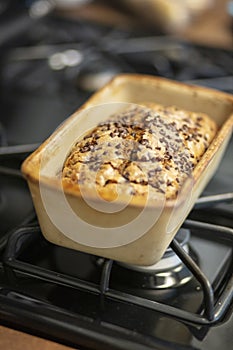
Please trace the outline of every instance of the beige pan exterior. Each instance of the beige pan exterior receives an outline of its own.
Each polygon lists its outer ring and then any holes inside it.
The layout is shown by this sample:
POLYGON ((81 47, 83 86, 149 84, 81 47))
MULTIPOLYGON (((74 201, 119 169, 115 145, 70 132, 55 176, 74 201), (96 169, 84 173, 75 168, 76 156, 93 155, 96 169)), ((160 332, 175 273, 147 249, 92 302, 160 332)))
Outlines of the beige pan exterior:
MULTIPOLYGON (((128 74, 118 76, 103 88, 92 96, 87 102, 70 117, 32 154, 25 160, 22 166, 22 171, 28 182, 42 232, 46 239, 55 244, 81 251, 136 265, 152 265, 160 259, 206 185, 217 169, 232 133, 233 119, 233 96, 213 90, 189 85, 155 77, 128 74), (205 112, 218 123, 219 130, 212 143, 194 170, 192 180, 185 183, 177 200, 168 200, 164 203, 159 202, 149 203, 142 215, 142 220, 137 221, 137 229, 144 230, 151 218, 155 218, 152 226, 140 237, 126 244, 124 238, 120 237, 116 245, 112 247, 98 247, 98 233, 93 233, 93 246, 78 243, 68 235, 51 219, 50 210, 55 211, 62 223, 62 227, 70 227, 66 210, 62 203, 63 197, 59 176, 66 156, 77 137, 122 107, 121 102, 140 104, 142 101, 170 105, 196 112, 205 112), (46 196, 46 206, 43 200, 46 196)), ((67 185, 64 189, 65 196, 73 212, 77 214, 83 221, 97 227, 110 228, 105 232, 107 243, 112 227, 124 225, 138 217, 146 205, 133 198, 124 209, 111 214, 99 211, 87 204, 79 190, 67 185)), ((98 205, 98 198, 92 193, 87 193, 88 199, 98 205)), ((127 199, 122 196, 116 206, 126 203, 127 199)))

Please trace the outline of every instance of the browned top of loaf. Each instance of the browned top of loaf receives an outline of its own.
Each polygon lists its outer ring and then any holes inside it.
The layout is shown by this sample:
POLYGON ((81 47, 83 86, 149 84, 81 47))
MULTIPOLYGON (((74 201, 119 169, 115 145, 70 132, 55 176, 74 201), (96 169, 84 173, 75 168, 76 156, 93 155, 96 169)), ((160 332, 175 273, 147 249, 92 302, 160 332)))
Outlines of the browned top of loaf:
POLYGON ((122 112, 111 117, 86 134, 84 138, 76 143, 73 147, 65 162, 62 174, 63 182, 82 187, 94 188, 104 197, 109 198, 109 193, 122 193, 137 196, 143 196, 149 193, 151 197, 165 196, 170 199, 176 198, 178 192, 186 178, 191 174, 195 166, 208 147, 216 132, 217 128, 214 122, 206 114, 187 111, 173 107, 166 107, 151 103, 144 106, 131 106, 122 112))

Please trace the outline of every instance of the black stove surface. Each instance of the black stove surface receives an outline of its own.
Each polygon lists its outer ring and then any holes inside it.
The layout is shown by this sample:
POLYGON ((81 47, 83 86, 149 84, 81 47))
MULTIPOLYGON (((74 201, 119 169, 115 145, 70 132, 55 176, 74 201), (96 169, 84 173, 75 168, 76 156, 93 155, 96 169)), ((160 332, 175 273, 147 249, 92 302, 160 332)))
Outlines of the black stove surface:
MULTIPOLYGON (((150 36, 146 33, 132 33, 95 25, 85 22, 75 22, 50 16, 33 23, 26 35, 20 32, 1 46, 0 75, 0 98, 2 109, 0 124, 0 270, 0 322, 33 333, 73 346, 94 349, 217 349, 231 349, 233 318, 230 296, 225 298, 225 288, 232 295, 233 204, 228 199, 227 203, 197 204, 183 225, 191 234, 190 248, 194 260, 212 284, 214 295, 213 316, 203 303, 203 286, 194 275, 188 282, 176 288, 164 289, 143 288, 143 279, 151 282, 155 279, 153 274, 142 275, 125 269, 116 263, 53 245, 45 240, 40 231, 27 186, 20 173, 20 163, 32 151, 105 80, 120 72, 133 72, 151 74, 207 86, 233 93, 232 51, 194 46, 168 37, 150 36)), ((203 196, 232 193, 233 187, 232 159, 233 141, 232 139, 216 174, 204 191, 203 196)))

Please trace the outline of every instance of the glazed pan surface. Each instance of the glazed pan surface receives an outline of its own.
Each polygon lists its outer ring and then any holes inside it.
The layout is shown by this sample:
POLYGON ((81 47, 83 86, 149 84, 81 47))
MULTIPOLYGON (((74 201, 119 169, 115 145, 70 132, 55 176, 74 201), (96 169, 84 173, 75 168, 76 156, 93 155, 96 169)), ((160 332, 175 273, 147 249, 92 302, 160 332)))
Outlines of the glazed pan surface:
POLYGON ((70 117, 31 155, 26 159, 22 166, 22 171, 28 182, 43 235, 52 243, 73 249, 136 265, 152 265, 160 259, 206 185, 217 169, 232 133, 233 117, 233 96, 213 90, 184 84, 156 77, 126 74, 118 76, 94 95, 79 109, 70 117), (73 144, 89 130, 113 114, 122 110, 129 104, 139 104, 143 102, 156 103, 168 106, 173 105, 189 111, 207 113, 217 124, 219 129, 213 141, 195 168, 192 175, 183 185, 176 199, 160 200, 152 202, 142 201, 122 195, 116 200, 104 201, 95 193, 87 190, 83 192, 71 185, 62 186, 61 173, 64 162, 73 144))

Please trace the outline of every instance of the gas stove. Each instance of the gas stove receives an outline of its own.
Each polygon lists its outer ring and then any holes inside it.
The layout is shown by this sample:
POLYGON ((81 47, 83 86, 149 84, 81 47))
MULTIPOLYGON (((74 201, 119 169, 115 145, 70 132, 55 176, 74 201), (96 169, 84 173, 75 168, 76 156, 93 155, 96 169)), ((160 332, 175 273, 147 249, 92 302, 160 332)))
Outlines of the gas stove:
POLYGON ((232 139, 216 174, 207 187, 166 252, 162 260, 153 266, 145 267, 125 264, 53 245, 44 239, 40 230, 26 183, 20 172, 20 163, 32 151, 70 114, 89 97, 91 93, 114 75, 123 72, 135 72, 162 76, 195 84, 204 85, 233 93, 232 51, 196 46, 163 36, 150 36, 146 33, 134 33, 95 25, 86 22, 65 20, 51 15, 36 22, 27 34, 19 32, 13 40, 1 47, 2 56, 0 64, 0 97, 2 109, 0 124, 0 225, 0 323, 79 348, 92 349, 169 349, 230 349, 233 339, 232 333, 233 321, 232 305, 233 293, 233 202, 232 139))

